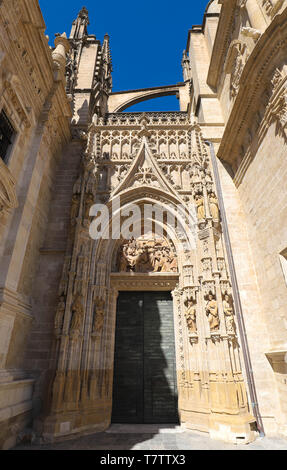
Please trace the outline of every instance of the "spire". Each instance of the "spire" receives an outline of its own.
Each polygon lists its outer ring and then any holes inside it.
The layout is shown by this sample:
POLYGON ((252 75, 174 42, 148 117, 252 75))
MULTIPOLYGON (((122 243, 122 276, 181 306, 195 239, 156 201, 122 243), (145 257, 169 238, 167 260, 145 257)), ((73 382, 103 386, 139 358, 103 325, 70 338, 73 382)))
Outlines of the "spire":
POLYGON ((105 63, 106 64, 110 67, 110 71, 112 71, 112 70, 111 51, 110 50, 110 39, 108 34, 106 33, 104 37, 102 49, 103 56, 105 63))
POLYGON ((76 20, 74 20, 71 31, 70 38, 71 39, 80 39, 87 35, 88 35, 87 28, 89 24, 89 19, 88 10, 84 6, 79 13, 76 20))

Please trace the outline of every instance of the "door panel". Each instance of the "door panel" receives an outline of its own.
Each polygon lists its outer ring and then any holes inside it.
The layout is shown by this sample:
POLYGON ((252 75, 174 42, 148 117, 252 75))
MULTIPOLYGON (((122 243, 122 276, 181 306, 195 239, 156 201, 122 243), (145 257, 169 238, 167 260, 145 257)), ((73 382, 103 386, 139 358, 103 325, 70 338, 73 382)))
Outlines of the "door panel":
POLYGON ((120 295, 118 303, 117 313, 116 336, 116 349, 114 366, 115 370, 114 376, 113 395, 113 421, 124 423, 139 423, 143 422, 143 327, 143 300, 138 293, 123 293, 129 295, 120 295))
POLYGON ((115 358, 113 404, 113 412, 112 421, 120 423, 169 423, 178 422, 174 333, 173 318, 173 305, 170 293, 164 292, 124 292, 119 294, 117 313, 115 358))

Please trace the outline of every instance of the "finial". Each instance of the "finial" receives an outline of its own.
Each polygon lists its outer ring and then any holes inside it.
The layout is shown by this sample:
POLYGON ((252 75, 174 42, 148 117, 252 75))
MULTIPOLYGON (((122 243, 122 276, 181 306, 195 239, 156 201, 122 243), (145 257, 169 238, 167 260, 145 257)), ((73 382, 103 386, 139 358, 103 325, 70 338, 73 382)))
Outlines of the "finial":
POLYGON ((87 27, 89 24, 89 16, 88 11, 86 7, 83 7, 78 14, 77 18, 73 23, 71 32, 70 37, 70 39, 81 39, 88 34, 87 31, 87 27))
POLYGON ((85 19, 88 19, 89 22, 89 14, 87 9, 84 5, 80 11, 78 15, 78 17, 85 19))

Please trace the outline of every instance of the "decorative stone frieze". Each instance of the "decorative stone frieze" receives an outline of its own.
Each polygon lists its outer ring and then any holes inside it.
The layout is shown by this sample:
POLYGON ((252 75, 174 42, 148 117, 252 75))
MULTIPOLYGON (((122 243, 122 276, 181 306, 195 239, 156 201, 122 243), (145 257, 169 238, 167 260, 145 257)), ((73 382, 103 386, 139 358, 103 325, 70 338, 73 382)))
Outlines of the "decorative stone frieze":
POLYGON ((15 209, 18 205, 16 190, 16 184, 15 180, 7 167, 4 162, 0 158, 0 217, 9 212, 10 209, 15 209))

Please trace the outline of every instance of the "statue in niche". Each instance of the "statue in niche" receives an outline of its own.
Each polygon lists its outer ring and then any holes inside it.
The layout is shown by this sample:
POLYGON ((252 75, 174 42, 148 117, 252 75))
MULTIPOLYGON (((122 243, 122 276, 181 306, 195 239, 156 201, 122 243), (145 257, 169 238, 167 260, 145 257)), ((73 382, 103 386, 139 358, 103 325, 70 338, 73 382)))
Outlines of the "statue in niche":
POLYGON ((235 332, 234 314, 234 310, 232 305, 232 301, 227 293, 225 293, 223 303, 223 308, 225 316, 226 326, 227 333, 232 334, 236 333, 235 332))
POLYGON ((80 195, 78 194, 74 194, 72 197, 71 214, 71 222, 74 223, 78 215, 79 208, 80 202, 80 195))
POLYGON ((184 313, 186 320, 189 332, 192 333, 197 333, 196 317, 196 313, 195 302, 194 300, 191 296, 190 298, 186 298, 185 301, 186 309, 184 313))
POLYGON ((72 316, 70 328, 71 332, 80 332, 83 320, 84 314, 84 310, 82 302, 82 296, 78 293, 76 296, 74 301, 72 305, 72 316))
POLYGON ((217 302, 214 298, 214 296, 211 291, 208 296, 208 302, 206 308, 206 312, 208 319, 210 327, 210 332, 217 331, 219 328, 219 323, 220 325, 218 310, 218 306, 217 302))
POLYGON ((195 197, 195 202, 197 209, 197 214, 198 220, 204 220, 205 218, 205 214, 204 199, 202 195, 197 194, 195 197))
POLYGON ((205 172, 205 179, 206 183, 212 183, 212 175, 210 170, 208 168, 205 172))
POLYGON ((61 295, 59 301, 56 312, 54 326, 56 330, 61 331, 62 329, 64 319, 65 309, 65 299, 64 295, 61 295))
POLYGON ((96 332, 101 332, 103 328, 104 321, 105 315, 105 300, 99 297, 96 297, 95 302, 95 314, 94 318, 93 331, 96 332))
POLYGON ((218 221, 219 219, 219 212, 218 201, 216 195, 215 196, 214 192, 211 192, 209 196, 209 200, 210 212, 213 220, 218 221))
POLYGON ((90 215, 89 214, 90 210, 94 203, 94 197, 92 193, 87 193, 85 196, 85 206, 84 217, 85 219, 89 219, 90 215))

